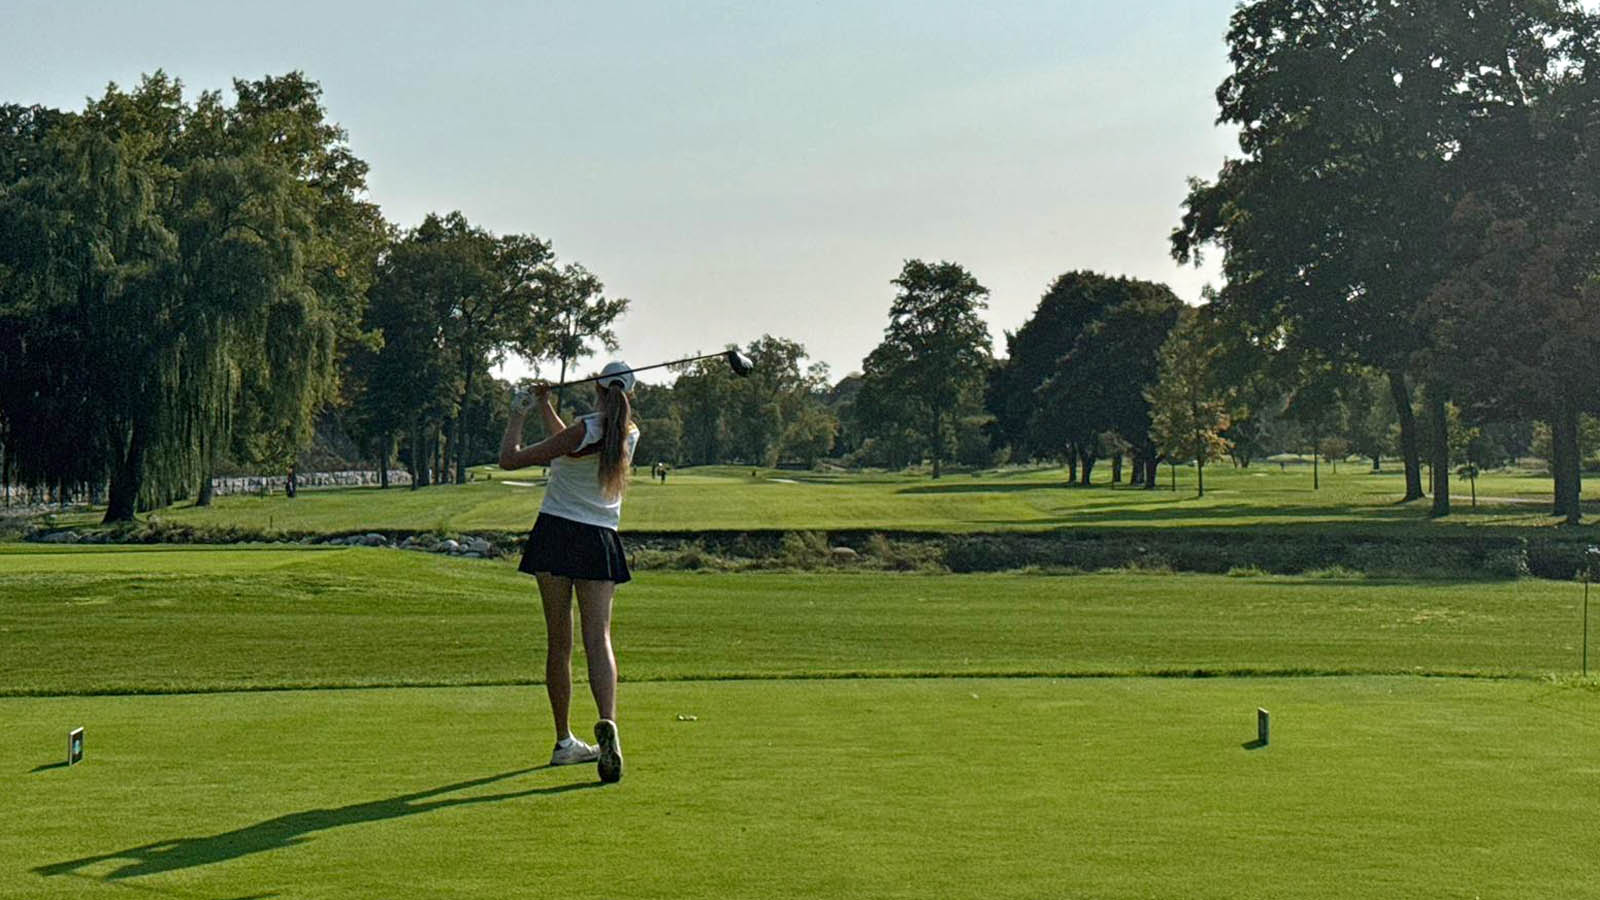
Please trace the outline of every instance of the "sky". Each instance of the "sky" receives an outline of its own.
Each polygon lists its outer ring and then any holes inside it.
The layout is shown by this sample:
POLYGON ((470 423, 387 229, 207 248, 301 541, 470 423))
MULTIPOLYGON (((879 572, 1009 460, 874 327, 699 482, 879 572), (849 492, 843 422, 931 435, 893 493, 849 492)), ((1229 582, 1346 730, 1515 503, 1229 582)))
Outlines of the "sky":
POLYGON ((347 129, 352 150, 370 164, 369 194, 390 221, 411 228, 428 213, 456 210, 495 233, 531 233, 551 242, 560 262, 580 262, 632 306, 615 328, 621 347, 587 361, 586 370, 616 356, 637 366, 720 349, 768 334, 798 341, 837 378, 851 372, 882 338, 900 269, 907 259, 959 262, 990 290, 985 313, 997 356, 1057 275, 1081 269, 1164 282, 1191 304, 1219 277, 1215 266, 1181 267, 1170 258, 1167 244, 1191 176, 1211 178, 1236 146, 1233 130, 1216 126, 1215 89, 1228 72, 1224 35, 1235 0, 1116 0, 852 2, 338 2, 216 3, 5 0, 0 5, 0 101, 79 109, 111 81, 126 86, 158 68, 182 80, 189 96, 245 78, 300 70, 321 84, 327 116, 347 129))

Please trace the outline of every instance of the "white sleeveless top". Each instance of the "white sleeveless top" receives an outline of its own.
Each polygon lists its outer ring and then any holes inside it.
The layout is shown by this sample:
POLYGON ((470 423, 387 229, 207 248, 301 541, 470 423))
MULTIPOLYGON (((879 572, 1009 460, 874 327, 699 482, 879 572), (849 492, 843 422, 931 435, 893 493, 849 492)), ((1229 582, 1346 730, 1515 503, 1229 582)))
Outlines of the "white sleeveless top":
MULTIPOLYGON (((621 495, 608 499, 602 495, 598 479, 599 453, 579 457, 561 456, 551 461, 548 481, 539 512, 582 523, 617 530, 620 521, 621 495)), ((600 413, 592 413, 578 418, 585 427, 585 433, 574 453, 600 442, 603 437, 605 426, 600 413)), ((639 436, 638 428, 631 426, 624 448, 624 466, 629 465, 639 436)))

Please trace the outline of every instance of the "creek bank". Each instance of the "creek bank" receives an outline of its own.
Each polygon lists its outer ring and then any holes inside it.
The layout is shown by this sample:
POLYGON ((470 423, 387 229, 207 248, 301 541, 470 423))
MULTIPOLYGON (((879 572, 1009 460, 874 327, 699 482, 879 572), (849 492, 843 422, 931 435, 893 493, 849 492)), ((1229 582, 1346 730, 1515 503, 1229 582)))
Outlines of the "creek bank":
MULTIPOLYGON (((779 531, 623 532, 634 567, 645 569, 735 571, 769 569, 913 571, 958 573, 1020 571, 1044 574, 1109 570, 1193 572, 1215 574, 1270 574, 1345 573, 1379 577, 1462 578, 1513 578, 1527 575, 1567 580, 1580 574, 1592 534, 1555 530, 1533 535, 1430 535, 1354 531, 1324 532, 1237 528, 1153 530, 1068 528, 1045 532, 950 533, 878 531, 779 531)), ((32 530, 23 539, 43 543, 133 543, 218 544, 251 543, 384 547, 476 558, 518 556, 526 536, 523 532, 354 531, 346 533, 307 533, 238 528, 203 528, 167 523, 139 523, 127 526, 32 530)))

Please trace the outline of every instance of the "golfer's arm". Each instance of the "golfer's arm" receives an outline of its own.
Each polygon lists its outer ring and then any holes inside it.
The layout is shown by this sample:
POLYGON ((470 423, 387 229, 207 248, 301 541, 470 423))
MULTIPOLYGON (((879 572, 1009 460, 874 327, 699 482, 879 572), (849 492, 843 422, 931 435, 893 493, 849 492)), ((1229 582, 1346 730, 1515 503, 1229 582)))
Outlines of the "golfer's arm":
POLYGON ((547 437, 556 435, 568 427, 555 411, 547 396, 540 405, 540 413, 547 437))
POLYGON ((527 448, 519 446, 524 420, 522 416, 513 415, 503 436, 500 451, 499 464, 502 469, 512 470, 535 465, 546 465, 553 460, 577 450, 585 434, 585 426, 581 423, 562 429, 556 434, 527 448))

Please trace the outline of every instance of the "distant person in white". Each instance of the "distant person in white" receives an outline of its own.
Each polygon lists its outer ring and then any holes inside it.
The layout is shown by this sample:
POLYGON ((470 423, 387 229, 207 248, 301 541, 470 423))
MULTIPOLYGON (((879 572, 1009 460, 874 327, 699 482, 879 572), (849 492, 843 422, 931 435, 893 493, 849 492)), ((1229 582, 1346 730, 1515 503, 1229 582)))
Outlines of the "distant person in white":
POLYGON ((615 587, 631 579, 618 529, 622 499, 639 430, 631 423, 630 395, 636 381, 626 363, 610 362, 595 383, 597 411, 565 424, 550 403, 548 384, 542 383, 514 398, 510 418, 501 443, 499 465, 505 470, 548 464, 548 482, 536 522, 529 535, 519 569, 537 578, 547 627, 546 684, 557 740, 550 762, 551 766, 597 761, 600 780, 613 783, 622 777, 622 760, 616 722, 617 670, 609 631, 615 587), (595 727, 596 747, 572 736, 568 719, 571 695, 572 609, 575 595, 580 614, 590 685, 600 717, 595 727), (531 446, 521 446, 525 418, 536 405, 547 436, 531 446))

